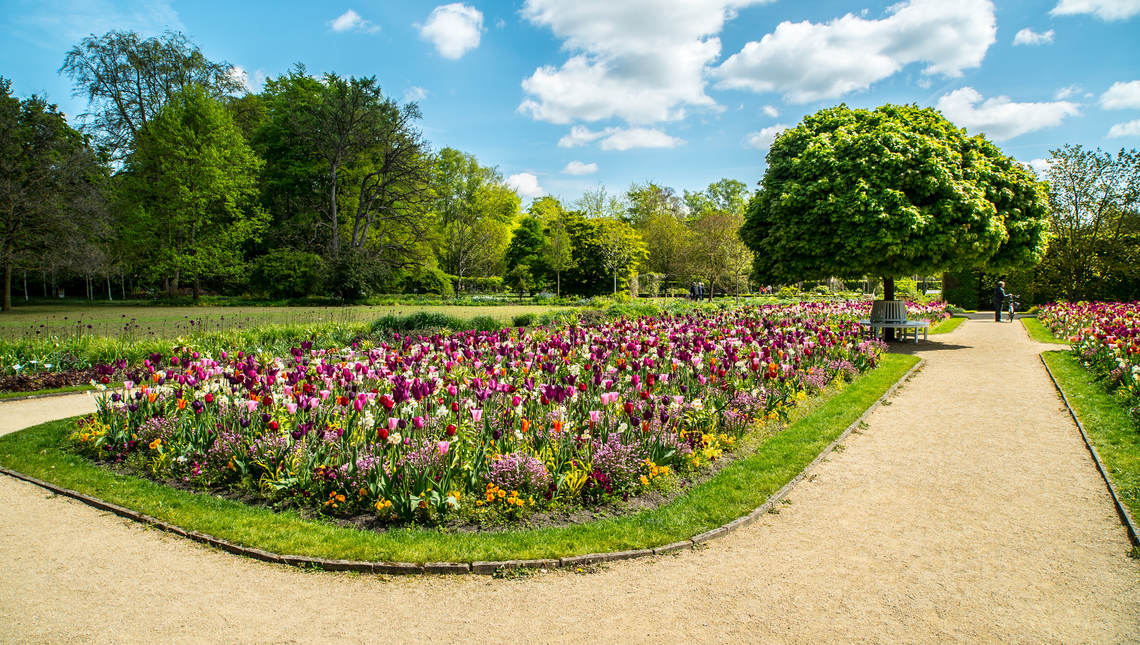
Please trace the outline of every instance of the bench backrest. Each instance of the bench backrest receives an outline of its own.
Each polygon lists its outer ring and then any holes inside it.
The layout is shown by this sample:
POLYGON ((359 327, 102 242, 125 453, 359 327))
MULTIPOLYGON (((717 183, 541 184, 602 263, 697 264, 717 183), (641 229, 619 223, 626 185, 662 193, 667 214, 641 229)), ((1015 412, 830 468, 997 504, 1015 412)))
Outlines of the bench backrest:
POLYGON ((873 302, 870 317, 871 322, 881 322, 892 323, 905 322, 907 319, 907 314, 905 302, 900 300, 877 300, 873 302))

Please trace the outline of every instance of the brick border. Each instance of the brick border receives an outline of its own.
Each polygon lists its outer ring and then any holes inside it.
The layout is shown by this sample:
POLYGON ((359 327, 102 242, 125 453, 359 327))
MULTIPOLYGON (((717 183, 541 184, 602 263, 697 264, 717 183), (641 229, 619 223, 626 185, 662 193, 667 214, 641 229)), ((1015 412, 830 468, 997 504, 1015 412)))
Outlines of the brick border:
POLYGON ((1096 449, 1093 445, 1082 423, 1047 363, 1043 354, 1038 354, 1041 362, 1060 397, 1076 425, 1087 448, 1105 484, 1112 499, 1118 515, 1128 534, 1132 546, 1140 546, 1140 535, 1128 509, 1122 503, 1115 487, 1109 476, 1106 468, 1102 462, 1096 449))
POLYGON ((303 568, 381 574, 492 574, 505 569, 543 569, 573 567, 674 553, 727 535, 758 520, 783 499, 807 476, 808 472, 823 460, 884 402, 925 365, 925 359, 921 359, 905 373, 799 473, 758 507, 747 514, 718 527, 684 540, 652 548, 587 554, 557 558, 495 561, 415 563, 329 559, 306 556, 279 554, 241 545, 204 533, 189 530, 148 515, 2 467, 0 473, 76 500, 97 509, 237 555, 261 561, 303 568))

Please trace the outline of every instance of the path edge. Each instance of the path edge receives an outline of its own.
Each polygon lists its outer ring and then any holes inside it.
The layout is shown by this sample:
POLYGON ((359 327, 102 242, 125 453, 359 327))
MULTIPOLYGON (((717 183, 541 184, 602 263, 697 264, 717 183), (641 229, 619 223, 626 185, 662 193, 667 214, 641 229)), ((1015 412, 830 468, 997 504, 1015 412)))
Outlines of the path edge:
POLYGON ((1038 354, 1040 360, 1071 417, 1075 423, 1086 446, 1105 484, 1112 499, 1119 518, 1126 529, 1131 544, 1135 547, 1140 546, 1140 534, 1130 513, 1121 501, 1115 486, 1111 480, 1098 452, 1092 443, 1083 425, 1045 359, 1043 354, 1038 354))
MULTIPOLYGON (((727 523, 684 540, 652 548, 587 554, 557 558, 496 561, 408 563, 402 562, 341 560, 275 553, 234 543, 209 534, 189 530, 149 515, 0 466, 0 473, 135 522, 237 555, 265 562, 301 568, 383 574, 493 574, 501 570, 567 568, 607 562, 634 559, 677 552, 727 535, 758 520, 782 500, 823 460, 906 382, 925 365, 927 359, 921 358, 794 477, 754 510, 727 523)), ((1121 510, 1114 490, 1112 496, 1121 510)), ((1130 534, 1135 541, 1135 534, 1130 527, 1130 534)))

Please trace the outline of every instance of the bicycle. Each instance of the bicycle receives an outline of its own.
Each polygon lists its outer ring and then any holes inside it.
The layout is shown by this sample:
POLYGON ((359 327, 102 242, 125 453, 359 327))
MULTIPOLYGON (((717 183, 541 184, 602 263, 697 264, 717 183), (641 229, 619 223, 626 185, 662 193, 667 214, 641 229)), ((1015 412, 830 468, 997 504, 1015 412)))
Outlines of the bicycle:
POLYGON ((1020 303, 1016 300, 1019 296, 1015 294, 1009 294, 1005 297, 1007 297, 1009 301, 1008 308, 1008 315, 1007 319, 1011 324, 1014 320, 1016 308, 1020 303))

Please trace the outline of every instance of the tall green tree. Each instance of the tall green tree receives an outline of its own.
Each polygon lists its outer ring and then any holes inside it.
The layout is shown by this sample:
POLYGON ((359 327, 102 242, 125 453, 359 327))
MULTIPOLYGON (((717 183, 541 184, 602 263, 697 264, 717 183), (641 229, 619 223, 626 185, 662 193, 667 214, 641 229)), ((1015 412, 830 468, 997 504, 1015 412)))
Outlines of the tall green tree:
POLYGON ((242 244, 262 231, 266 219, 257 202, 256 175, 261 163, 241 135, 225 108, 198 86, 190 85, 173 96, 139 134, 136 149, 128 159, 127 172, 130 178, 127 191, 133 207, 138 243, 150 246, 154 268, 174 278, 174 287, 181 280, 192 281, 195 301, 199 297, 202 279, 231 277, 243 268, 242 244))
POLYGON ((697 276, 708 282, 710 294, 717 291, 738 293, 747 287, 747 278, 751 271, 752 253, 737 234, 744 222, 743 214, 711 209, 692 222, 692 232, 686 256, 693 275, 697 276))
POLYGON ((434 189, 434 208, 440 227, 439 257, 441 267, 450 274, 457 276, 461 290, 464 277, 490 274, 503 269, 503 260, 510 238, 511 224, 518 213, 520 202, 518 195, 505 184, 500 173, 494 168, 481 166, 473 156, 451 148, 445 148, 438 153, 433 183, 434 189))
POLYGON ((613 295, 617 294, 619 274, 632 275, 647 256, 646 246, 635 228, 626 222, 609 218, 603 218, 596 221, 596 244, 603 265, 613 279, 613 295))
POLYGON ((1089 150, 1077 145, 1066 145, 1052 152, 1046 176, 1049 186, 1049 224, 1053 236, 1046 257, 1036 273, 1035 288, 1049 297, 1073 300, 1088 299, 1134 299, 1140 297, 1140 152, 1121 149, 1116 155, 1099 150, 1089 150))
POLYGON ((894 298, 893 277, 913 273, 933 273, 955 267, 1016 267, 1038 263, 1047 246, 1047 203, 1045 188, 1024 166, 1009 158, 982 136, 968 136, 933 109, 888 105, 872 110, 857 110, 842 106, 821 110, 780 135, 769 150, 767 172, 748 210, 741 237, 754 253, 754 275, 759 282, 795 282, 803 279, 871 275, 884 277, 886 298, 894 298))
POLYGON ((532 202, 529 211, 531 215, 544 223, 545 241, 542 251, 543 264, 555 274, 556 288, 556 296, 561 297, 562 274, 576 265, 574 244, 570 229, 570 223, 568 215, 558 200, 550 196, 544 196, 532 202))
POLYGON ((233 67, 227 63, 211 61, 180 32, 167 32, 158 37, 144 38, 131 31, 111 31, 101 36, 90 35, 68 51, 60 71, 73 80, 76 96, 85 96, 89 102, 89 112, 83 115, 85 126, 93 132, 97 141, 116 158, 124 157, 132 148, 139 133, 173 95, 193 85, 200 87, 211 97, 218 98, 244 89, 243 82, 233 74, 233 67))
POLYGON ((82 135, 70 127, 55 106, 36 96, 21 100, 11 94, 11 82, 0 76, 0 261, 3 267, 3 291, 1 311, 10 311, 13 267, 22 259, 25 266, 46 266, 33 260, 63 253, 66 248, 71 256, 85 255, 93 248, 88 242, 102 224, 94 219, 104 213, 101 189, 106 178, 105 169, 82 135))
POLYGON ((533 277, 540 278, 547 273, 545 269, 545 258, 543 253, 546 242, 542 221, 537 217, 531 214, 527 214, 520 219, 518 225, 511 234, 511 240, 506 249, 504 259, 508 271, 513 267, 525 264, 531 272, 533 277))
POLYGON ((740 215, 744 214, 752 194, 746 184, 737 180, 725 178, 712 183, 703 191, 690 192, 686 190, 684 194, 684 202, 689 210, 689 216, 695 219, 709 212, 716 212, 740 215))

